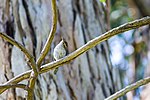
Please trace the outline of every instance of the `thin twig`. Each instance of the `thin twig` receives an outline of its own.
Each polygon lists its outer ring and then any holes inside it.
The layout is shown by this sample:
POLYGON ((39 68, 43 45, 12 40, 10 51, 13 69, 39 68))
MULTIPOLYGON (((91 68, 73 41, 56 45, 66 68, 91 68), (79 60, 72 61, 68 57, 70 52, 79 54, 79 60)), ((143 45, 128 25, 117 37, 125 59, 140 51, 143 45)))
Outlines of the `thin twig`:
POLYGON ((28 89, 26 85, 22 84, 11 84, 7 85, 0 85, 0 91, 2 91, 5 87, 6 89, 13 88, 21 88, 28 91, 28 89))
POLYGON ((115 100, 120 97, 124 95, 128 92, 133 90, 137 88, 150 82, 150 77, 146 77, 148 78, 145 78, 141 80, 137 81, 137 82, 127 86, 127 87, 124 88, 112 95, 105 99, 106 100, 115 100))
POLYGON ((80 55, 84 53, 98 44, 106 40, 107 40, 113 36, 126 31, 140 27, 145 25, 150 24, 150 17, 145 17, 141 19, 140 19, 130 22, 127 23, 122 25, 107 32, 91 40, 81 47, 67 56, 59 60, 46 64, 41 67, 40 73, 44 73, 49 71, 49 70, 57 68, 61 65, 74 59, 80 55))
POLYGON ((40 67, 40 66, 43 60, 49 51, 50 49, 51 44, 55 34, 57 26, 57 11, 56 4, 56 0, 51 0, 52 2, 51 1, 52 9, 52 13, 53 11, 52 18, 52 27, 49 35, 45 45, 44 44, 43 50, 42 50, 40 55, 39 58, 38 58, 36 63, 37 63, 39 69, 40 67))
POLYGON ((33 68, 33 71, 37 72, 36 64, 34 60, 34 58, 23 45, 19 43, 10 37, 5 34, 1 32, 0 33, 0 37, 1 37, 5 40, 19 48, 27 57, 29 60, 29 65, 30 63, 32 70, 33 68))
MULTIPOLYGON (((22 81, 23 80, 28 79, 29 78, 32 71, 33 70, 28 70, 30 71, 27 71, 16 76, 5 83, 3 85, 16 84, 22 81)), ((0 89, 0 94, 4 92, 7 88, 2 88, 4 89, 0 89)))

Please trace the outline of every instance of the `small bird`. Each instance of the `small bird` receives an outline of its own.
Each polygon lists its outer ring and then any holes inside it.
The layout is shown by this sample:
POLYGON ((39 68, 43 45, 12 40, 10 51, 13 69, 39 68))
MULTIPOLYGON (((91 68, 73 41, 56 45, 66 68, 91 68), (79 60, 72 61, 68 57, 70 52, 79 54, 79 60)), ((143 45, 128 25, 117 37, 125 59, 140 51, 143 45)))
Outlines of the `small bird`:
MULTIPOLYGON (((62 37, 62 39, 58 45, 56 45, 56 47, 54 49, 53 56, 55 60, 57 60, 66 56, 67 54, 67 43, 62 37)), ((57 67, 54 71, 54 74, 56 74, 58 70, 58 69, 57 67)))

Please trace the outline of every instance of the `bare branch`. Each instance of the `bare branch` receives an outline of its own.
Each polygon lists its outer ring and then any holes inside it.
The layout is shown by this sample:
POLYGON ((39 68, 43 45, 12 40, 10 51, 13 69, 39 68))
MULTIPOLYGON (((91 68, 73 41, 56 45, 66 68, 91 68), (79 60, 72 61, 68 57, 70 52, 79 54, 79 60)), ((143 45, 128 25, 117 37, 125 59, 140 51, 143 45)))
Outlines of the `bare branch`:
POLYGON ((56 4, 56 0, 51 0, 52 2, 51 1, 52 9, 52 13, 53 11, 52 18, 52 27, 49 35, 45 45, 44 46, 42 51, 38 59, 37 58, 37 62, 36 62, 38 66, 39 69, 40 67, 40 66, 43 60, 49 51, 50 49, 51 44, 55 34, 57 26, 57 11, 56 4))
POLYGON ((36 65, 36 64, 34 60, 34 58, 23 45, 19 43, 10 37, 5 34, 0 32, 0 37, 1 37, 5 40, 19 48, 27 57, 29 59, 29 63, 34 71, 37 72, 36 68, 37 70, 36 65))
MULTIPOLYGON (((49 71, 50 70, 57 68, 62 65, 74 59, 80 55, 87 51, 91 48, 104 41, 115 35, 119 34, 119 33, 127 31, 133 29, 149 24, 150 24, 150 17, 144 17, 144 18, 130 22, 125 24, 113 29, 98 37, 90 41, 83 46, 78 49, 72 53, 65 57, 59 60, 46 64, 42 66, 40 71, 39 73, 41 74, 49 71)), ((4 84, 6 84, 17 83, 21 81, 29 78, 32 71, 33 70, 29 70, 29 71, 23 73, 15 77, 9 81, 4 84)))
MULTIPOLYGON (((16 76, 7 82, 2 85, 16 84, 22 81, 23 80, 24 80, 29 78, 32 71, 33 70, 28 70, 30 71, 27 71, 23 73, 16 76)), ((4 91, 8 89, 4 87, 3 89, 0 89, 0 94, 4 92, 4 91)))
POLYGON ((37 74, 32 71, 30 75, 29 86, 28 85, 29 89, 27 97, 27 100, 32 100, 33 98, 33 92, 36 80, 37 80, 38 74, 37 74))
MULTIPOLYGON (((51 0, 52 2, 51 1, 53 15, 52 18, 53 18, 52 27, 50 33, 46 42, 40 55, 38 59, 37 60, 36 64, 38 67, 39 69, 43 60, 47 54, 49 52, 52 41, 54 37, 55 31, 56 33, 57 21, 57 11, 56 4, 56 0, 51 0)), ((33 92, 36 80, 38 76, 38 74, 34 72, 32 73, 31 74, 30 81, 29 82, 29 86, 30 90, 28 92, 27 100, 32 100, 33 98, 33 92)))
POLYGON ((28 91, 28 89, 26 85, 22 84, 11 84, 7 85, 0 85, 0 89, 1 93, 5 92, 3 91, 4 87, 5 89, 14 88, 21 88, 28 91))
POLYGON ((138 28, 145 25, 150 24, 150 17, 145 17, 141 19, 140 19, 130 22, 127 23, 122 25, 107 32, 91 40, 81 47, 67 56, 59 60, 46 64, 41 67, 40 73, 44 73, 49 71, 49 70, 57 68, 61 65, 63 65, 63 64, 68 62, 74 59, 85 52, 92 48, 98 44, 106 40, 107 40, 113 36, 126 31, 133 29, 138 28))
POLYGON ((124 95, 128 92, 133 90, 137 88, 150 82, 150 77, 148 77, 143 79, 139 81, 137 81, 137 82, 130 85, 129 85, 121 90, 112 95, 105 99, 106 100, 115 100, 120 97, 124 95))

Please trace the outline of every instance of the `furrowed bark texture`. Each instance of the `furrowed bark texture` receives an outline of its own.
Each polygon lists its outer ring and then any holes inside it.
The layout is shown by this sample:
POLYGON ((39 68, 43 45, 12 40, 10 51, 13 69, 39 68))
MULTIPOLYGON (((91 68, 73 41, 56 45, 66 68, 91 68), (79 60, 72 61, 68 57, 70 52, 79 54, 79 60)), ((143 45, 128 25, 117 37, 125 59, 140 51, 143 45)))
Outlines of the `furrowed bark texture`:
MULTIPOLYGON (((0 73, 0 83, 3 83, 9 80, 13 77, 13 74, 11 68, 10 56, 11 54, 11 48, 12 46, 1 38, 0 39, 0 70, 1 68, 0 73)), ((11 16, 9 16, 13 13, 9 11, 13 9, 9 8, 9 3, 6 1, 1 0, 0 3, 1 1, 0 6, 0 31, 3 32, 7 32, 7 35, 11 36, 12 35, 11 31, 13 31, 12 28, 11 22, 12 24, 11 16)), ((0 99, 6 100, 6 98, 15 98, 14 93, 14 89, 10 89, 8 90, 0 96, 0 99)))
MULTIPOLYGON (((39 76, 35 86, 34 93, 34 100, 54 100, 58 99, 71 100, 88 100, 86 99, 102 100, 121 88, 119 74, 118 70, 113 68, 111 64, 109 56, 110 56, 108 46, 106 42, 103 43, 90 50, 63 67, 61 67, 56 75, 53 75, 53 71, 48 72, 43 74, 39 76)), ((4 4, 0 3, 1 7, 0 12, 0 31, 5 32, 12 37, 17 41, 22 44, 34 55, 36 60, 39 57, 40 53, 49 33, 51 25, 51 7, 50 0, 0 0, 4 4)), ((52 56, 54 46, 60 41, 61 36, 65 38, 68 43, 69 52, 71 52, 83 45, 88 41, 100 35, 105 32, 106 27, 104 12, 105 14, 104 7, 98 0, 57 0, 58 12, 58 23, 57 32, 54 39, 51 49, 48 55, 43 63, 47 63, 54 60, 52 56)), ((30 69, 26 63, 28 59, 24 55, 19 49, 15 47, 0 39, 0 56, 2 60, 0 60, 2 62, 0 66, 2 70, 0 72, 1 78, 0 82, 3 83, 15 76, 30 69)), ((25 91, 18 89, 14 89, 3 93, 0 97, 0 99, 23 99, 24 97, 25 91)), ((27 83, 27 80, 21 83, 27 83)))

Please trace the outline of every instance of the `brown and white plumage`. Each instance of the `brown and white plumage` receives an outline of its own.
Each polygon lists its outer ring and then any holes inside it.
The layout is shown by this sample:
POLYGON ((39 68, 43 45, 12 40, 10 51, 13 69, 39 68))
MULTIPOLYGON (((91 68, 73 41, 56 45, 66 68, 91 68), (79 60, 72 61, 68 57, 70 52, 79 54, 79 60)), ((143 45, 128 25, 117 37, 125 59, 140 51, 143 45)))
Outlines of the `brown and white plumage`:
MULTIPOLYGON (((56 44, 56 48, 55 46, 53 56, 55 60, 57 60, 64 57, 65 55, 66 57, 67 51, 67 43, 63 38, 57 46, 56 44)), ((58 69, 59 68, 55 69, 54 73, 56 74, 56 73, 58 69)))
POLYGON ((62 41, 54 48, 54 52, 53 55, 55 60, 57 60, 64 57, 64 55, 65 57, 67 53, 66 48, 67 50, 67 45, 65 41, 64 40, 60 40, 62 41))

